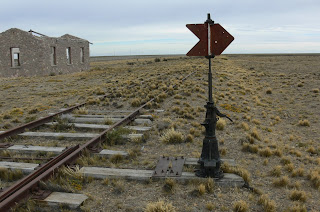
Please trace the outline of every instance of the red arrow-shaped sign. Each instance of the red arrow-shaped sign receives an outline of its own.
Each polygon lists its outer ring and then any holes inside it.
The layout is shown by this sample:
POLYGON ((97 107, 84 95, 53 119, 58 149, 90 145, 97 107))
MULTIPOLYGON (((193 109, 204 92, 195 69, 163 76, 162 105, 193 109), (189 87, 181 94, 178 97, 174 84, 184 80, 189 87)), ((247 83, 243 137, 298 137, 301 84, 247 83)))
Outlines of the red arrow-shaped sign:
POLYGON ((187 56, 203 56, 220 55, 234 39, 234 37, 230 34, 219 24, 212 24, 210 25, 207 23, 203 24, 188 24, 186 25, 188 29, 194 33, 200 40, 187 54, 187 56), (208 26, 210 26, 210 29, 208 29, 208 26), (210 37, 207 35, 210 34, 210 37))

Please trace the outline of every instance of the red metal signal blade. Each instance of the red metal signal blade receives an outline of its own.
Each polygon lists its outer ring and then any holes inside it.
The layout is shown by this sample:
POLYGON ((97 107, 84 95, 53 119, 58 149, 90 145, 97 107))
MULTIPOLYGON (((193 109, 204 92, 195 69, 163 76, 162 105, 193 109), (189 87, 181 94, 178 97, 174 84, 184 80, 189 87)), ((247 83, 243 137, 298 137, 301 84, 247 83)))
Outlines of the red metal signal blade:
POLYGON ((211 39, 210 37, 211 43, 211 52, 215 55, 220 55, 228 46, 234 39, 234 37, 230 34, 219 24, 213 24, 215 25, 211 25, 210 32, 211 30, 211 39))
POLYGON ((208 32, 207 25, 205 24, 187 24, 186 27, 192 32, 200 39, 198 43, 187 53, 187 56, 207 56, 208 54, 208 32))

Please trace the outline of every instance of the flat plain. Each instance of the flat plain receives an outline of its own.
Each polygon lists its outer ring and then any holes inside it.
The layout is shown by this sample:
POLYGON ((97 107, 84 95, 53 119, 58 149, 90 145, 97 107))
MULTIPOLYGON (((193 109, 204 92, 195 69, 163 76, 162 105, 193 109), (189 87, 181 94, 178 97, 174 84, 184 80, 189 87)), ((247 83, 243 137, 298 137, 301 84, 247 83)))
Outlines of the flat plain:
MULTIPOLYGON (((187 183, 179 183, 174 180, 142 182, 119 180, 89 180, 71 191, 85 194, 90 197, 81 208, 82 211, 155 211, 156 207, 168 211, 320 211, 320 141, 319 137, 320 85, 320 54, 293 55, 224 55, 214 58, 212 64, 214 101, 219 110, 232 118, 234 123, 220 117, 216 131, 221 157, 235 160, 238 167, 232 168, 225 163, 222 170, 239 174, 248 182, 249 188, 228 188, 216 186, 208 179, 206 183, 197 180, 187 183)), ((110 110, 133 109, 155 96, 156 100, 144 114, 152 114, 154 118, 151 131, 144 141, 129 142, 121 145, 105 145, 104 148, 132 152, 132 157, 118 161, 105 160, 103 164, 101 160, 91 161, 89 165, 94 166, 141 169, 154 169, 159 156, 184 156, 190 158, 198 158, 201 152, 204 129, 201 125, 205 117, 205 106, 207 99, 207 84, 208 60, 204 58, 189 58, 181 56, 157 56, 157 58, 131 58, 124 60, 92 60, 90 70, 73 74, 38 77, 14 78, 0 78, 0 130, 5 130, 39 118, 63 108, 87 101, 97 109, 110 110), (177 142, 167 142, 163 136, 171 131, 178 133, 182 139, 177 142), (182 77, 192 74, 186 81, 181 82, 182 77), (98 97, 106 94, 108 98, 102 100, 98 97), (165 111, 156 113, 157 108, 165 111), (175 88, 171 87, 175 84, 179 85, 175 88)), ((21 144, 31 144, 57 146, 67 146, 73 144, 61 143, 57 140, 13 139, 6 142, 21 144)), ((194 171, 191 167, 184 171, 194 171)), ((84 155, 82 161, 87 160, 84 155)))

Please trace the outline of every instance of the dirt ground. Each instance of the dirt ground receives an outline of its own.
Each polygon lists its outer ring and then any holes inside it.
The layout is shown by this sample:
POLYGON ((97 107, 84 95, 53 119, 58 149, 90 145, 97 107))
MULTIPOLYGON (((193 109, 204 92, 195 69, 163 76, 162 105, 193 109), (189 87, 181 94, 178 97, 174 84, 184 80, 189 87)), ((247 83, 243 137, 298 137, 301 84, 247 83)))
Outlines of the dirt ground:
MULTIPOLYGON (((216 133, 222 158, 234 159, 253 190, 245 188, 225 188, 216 186, 210 191, 200 192, 200 183, 195 181, 187 184, 174 182, 172 192, 164 191, 168 183, 163 181, 146 183, 120 180, 106 182, 97 180, 87 183, 78 191, 90 197, 80 209, 84 211, 143 211, 162 201, 161 207, 178 211, 264 211, 320 211, 320 142, 319 138, 320 84, 320 55, 223 55, 213 59, 212 67, 213 73, 213 88, 214 100, 220 112, 228 114, 234 122, 230 122, 226 119, 220 119, 221 128, 216 133)), ((207 82, 208 60, 203 58, 169 57, 161 57, 160 60, 147 58, 126 60, 92 62, 90 71, 65 75, 43 77, 0 79, 0 129, 5 130, 45 115, 49 112, 57 112, 60 108, 91 100, 91 107, 108 110, 133 109, 134 102, 143 102, 160 94, 152 108, 165 110, 161 113, 145 112, 154 116, 153 128, 145 142, 127 143, 123 145, 105 146, 111 149, 129 151, 142 149, 137 157, 125 160, 115 165, 108 161, 106 167, 113 166, 121 168, 153 169, 159 156, 164 155, 172 156, 199 157, 201 152, 204 128, 199 124, 204 121, 205 113, 204 106, 207 100, 207 82), (169 144, 162 142, 161 137, 169 128, 173 128, 185 138, 189 135, 192 139, 187 142, 169 144), (195 73, 181 84, 181 77, 195 73), (101 94, 108 94, 107 100, 98 100, 101 94), (180 84, 175 90, 171 86, 176 83, 180 84), (169 94, 163 94, 168 88, 169 94)), ((8 142, 23 143, 32 143, 36 141, 17 139, 8 142)), ((46 141, 43 145, 56 145, 67 146, 56 141, 46 141)), ((99 163, 93 165, 105 166, 99 163)))

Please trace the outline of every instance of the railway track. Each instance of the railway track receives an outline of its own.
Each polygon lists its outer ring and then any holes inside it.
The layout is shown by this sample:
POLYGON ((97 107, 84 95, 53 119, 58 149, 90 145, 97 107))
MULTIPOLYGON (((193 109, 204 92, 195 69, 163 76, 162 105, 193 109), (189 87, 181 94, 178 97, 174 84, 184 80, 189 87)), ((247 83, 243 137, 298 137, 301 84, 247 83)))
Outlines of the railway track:
MULTIPOLYGON (((30 174, 24 177, 0 193, 0 211, 7 211, 19 201, 33 194, 38 190, 39 182, 48 179, 60 167, 73 164, 80 155, 86 150, 96 151, 106 139, 106 135, 117 127, 124 126, 132 122, 141 114, 141 110, 153 102, 157 98, 155 97, 145 103, 130 113, 116 118, 114 123, 107 127, 105 126, 101 127, 102 131, 91 135, 91 139, 83 144, 79 144, 67 147, 64 151, 51 159, 46 163, 40 166, 30 174)), ((86 103, 82 103, 48 116, 12 129, 0 133, 0 142, 14 136, 21 135, 25 136, 31 133, 30 131, 45 125, 52 124, 58 117, 65 116, 70 118, 70 115, 74 110, 82 108, 89 105, 86 103)), ((182 82, 196 72, 193 72, 181 79, 182 82)), ((172 89, 178 86, 178 84, 172 85, 172 89)), ((9 147, 8 145, 4 144, 3 148, 9 147)), ((99 98, 106 98, 107 94, 103 96, 99 98)), ((80 127, 81 123, 74 123, 80 127)), ((95 117, 94 115, 91 117, 96 118, 100 116, 95 117)), ((9 158, 1 158, 5 160, 9 158)), ((40 136, 43 136, 40 132, 40 136)))

